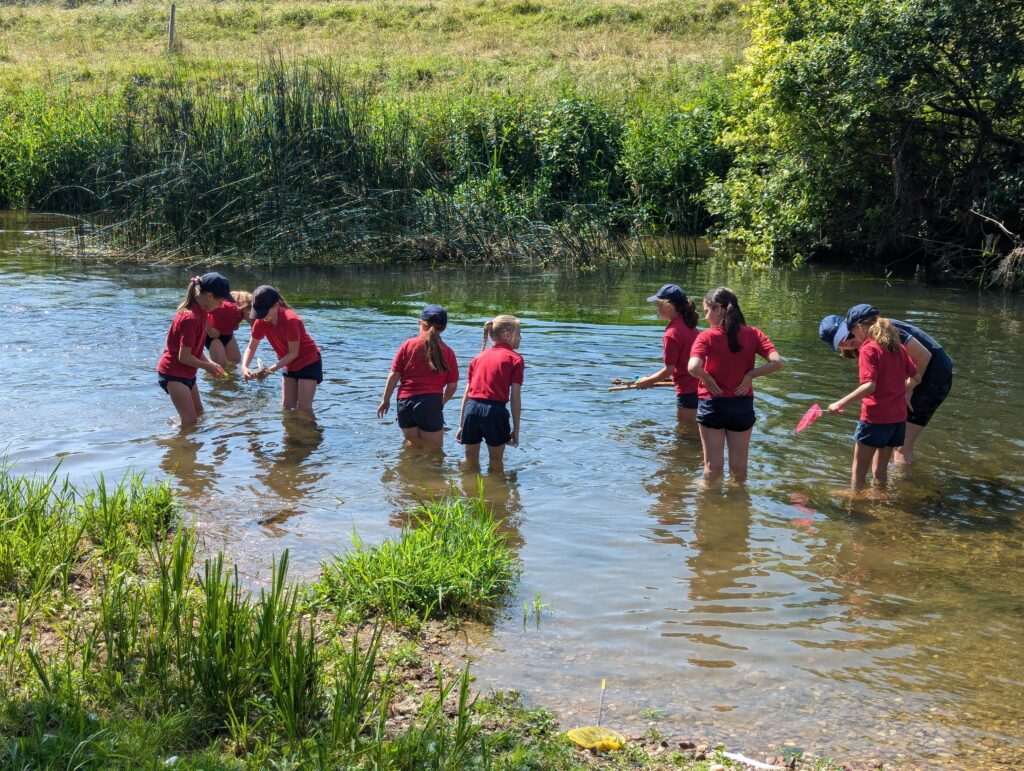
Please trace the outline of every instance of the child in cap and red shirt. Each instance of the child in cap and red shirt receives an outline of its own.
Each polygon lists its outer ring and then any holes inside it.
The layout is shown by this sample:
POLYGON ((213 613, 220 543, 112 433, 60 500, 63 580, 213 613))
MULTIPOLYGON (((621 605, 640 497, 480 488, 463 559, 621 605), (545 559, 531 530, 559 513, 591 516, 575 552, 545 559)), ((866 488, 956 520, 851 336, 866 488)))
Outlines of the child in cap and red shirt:
POLYGON ((164 351, 157 365, 158 384, 170 396, 179 416, 181 428, 186 428, 195 424, 204 409, 196 383, 197 370, 201 368, 218 377, 224 374, 222 367, 205 356, 204 347, 209 313, 231 298, 227 279, 218 273, 212 272, 191 279, 186 297, 178 308, 169 330, 164 351))
POLYGON ((704 455, 704 471, 706 481, 721 476, 724 466, 725 449, 728 444, 730 474, 735 481, 746 479, 751 430, 756 420, 754 411, 752 382, 754 378, 770 374, 782 368, 784 363, 771 341, 761 330, 747 325, 736 295, 727 287, 718 287, 704 297, 705 316, 710 328, 700 333, 692 345, 688 367, 689 373, 698 379, 698 405, 696 417, 699 426, 704 455), (756 356, 766 359, 766 363, 755 367, 756 356))
POLYGON ((869 465, 877 484, 883 485, 888 481, 887 468, 895 448, 902 446, 905 440, 906 422, 908 411, 907 394, 920 380, 919 371, 900 339, 899 331, 889 320, 878 315, 848 325, 859 346, 859 377, 861 385, 847 396, 829 405, 828 413, 843 413, 845 405, 856 399, 862 399, 860 420, 854 433, 855 444, 851 480, 854 490, 864 486, 869 465))
POLYGON ((230 362, 237 364, 241 361, 241 353, 234 337, 235 331, 239 328, 243 318, 242 308, 233 300, 236 293, 232 293, 232 300, 226 300, 217 308, 210 312, 207 327, 205 344, 211 360, 223 366, 230 362))
POLYGON ((698 334, 698 318, 695 305, 678 285, 668 284, 661 287, 656 294, 648 298, 648 302, 658 302, 658 317, 668 322, 663 338, 663 361, 665 366, 658 372, 634 382, 633 387, 640 389, 651 388, 667 376, 671 376, 676 392, 677 418, 688 423, 694 422, 698 403, 697 395, 698 381, 687 370, 692 345, 698 334))
POLYGON ((254 290, 250 317, 253 321, 250 341, 243 357, 242 368, 244 379, 264 379, 272 372, 282 371, 282 408, 303 412, 311 418, 315 417, 312 406, 316 388, 323 379, 321 352, 307 332, 301 318, 287 305, 279 292, 273 286, 263 285, 254 290), (260 342, 264 338, 268 339, 279 360, 266 369, 254 371, 249 368, 260 342))
POLYGON ((516 351, 521 342, 521 324, 515 316, 501 315, 485 323, 482 351, 471 361, 468 371, 468 384, 463 398, 456 440, 465 446, 467 466, 479 466, 480 442, 486 441, 489 453, 489 469, 496 471, 502 468, 505 445, 518 446, 520 437, 521 394, 524 372, 524 360, 516 351), (511 423, 506 404, 511 401, 511 423), (487 340, 492 340, 494 345, 488 349, 487 340))
POLYGON ((441 334, 447 327, 447 312, 442 306, 432 304, 425 307, 419 317, 419 335, 408 339, 401 345, 394 358, 377 414, 380 419, 390 408, 391 396, 398 385, 397 416, 399 426, 409 444, 442 447, 444 426, 443 407, 453 397, 458 381, 458 366, 454 351, 441 340, 441 334))

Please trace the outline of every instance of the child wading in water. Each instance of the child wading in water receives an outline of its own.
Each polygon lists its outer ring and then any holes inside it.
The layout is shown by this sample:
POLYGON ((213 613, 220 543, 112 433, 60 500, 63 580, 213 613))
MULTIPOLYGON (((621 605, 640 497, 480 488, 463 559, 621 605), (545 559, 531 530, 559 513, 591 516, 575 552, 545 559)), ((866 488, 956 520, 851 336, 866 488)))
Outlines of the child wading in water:
POLYGON ((761 330, 747 325, 735 294, 728 288, 720 287, 708 293, 704 299, 705 316, 710 328, 699 333, 692 347, 688 367, 690 374, 699 379, 697 419, 703 448, 705 480, 710 481, 722 476, 726 444, 728 448, 730 474, 735 481, 742 481, 746 478, 751 431, 756 419, 754 411, 752 382, 754 378, 772 373, 782 368, 784 363, 771 341, 761 330), (758 355, 768 361, 755 368, 755 359, 758 355))
POLYGON ((233 300, 237 296, 243 296, 249 293, 231 292, 229 300, 225 300, 220 306, 209 313, 206 334, 206 347, 209 352, 210 359, 224 367, 229 362, 237 364, 241 361, 241 353, 233 334, 239 327, 244 317, 242 308, 233 300))
POLYGON ((254 290, 250 317, 253 321, 250 340, 242 361, 243 376, 247 380, 255 378, 263 381, 270 373, 282 371, 282 408, 303 412, 315 419, 312 403, 317 385, 323 381, 321 352, 306 331, 301 318, 288 307, 280 293, 273 286, 263 285, 254 290), (265 369, 253 371, 248 368, 263 337, 267 337, 279 361, 265 369))
POLYGON ((441 334, 447 327, 447 312, 442 306, 432 304, 425 307, 419 317, 420 334, 405 341, 396 353, 376 415, 381 418, 390 408, 391 396, 398 385, 397 419, 399 426, 409 444, 437 448, 443 445, 444 428, 443 407, 453 396, 458 384, 458 367, 454 351, 441 340, 441 334))
POLYGON ((648 298, 648 302, 658 302, 658 317, 668 322, 663 338, 663 368, 650 376, 635 381, 634 387, 640 389, 650 388, 667 376, 671 376, 676 392, 677 417, 681 422, 694 423, 698 404, 698 381, 687 370, 692 345, 698 334, 698 315, 694 304, 680 287, 672 283, 661 287, 655 295, 648 298))
POLYGON ((501 470, 506 443, 517 447, 520 437, 521 391, 524 373, 524 360, 515 350, 521 344, 521 327, 518 318, 508 315, 500 315, 485 324, 482 351, 471 361, 468 371, 468 383, 463 399, 456 439, 465 446, 467 466, 479 466, 480 442, 486 441, 489 454, 489 470, 501 470), (506 403, 511 400, 511 423, 506 403), (491 348, 487 348, 488 338, 495 342, 491 348))
POLYGON ((202 368, 218 378, 224 374, 223 368, 204 354, 204 348, 209 313, 231 298, 228 280, 218 273, 208 273, 191 279, 186 297, 179 307, 168 332, 165 349, 157 365, 158 384, 170 396, 179 416, 181 428, 186 428, 195 424, 204 409, 196 383, 197 370, 202 368))
POLYGON ((854 433, 855 444, 851 479, 854 490, 864 487, 869 466, 877 483, 884 486, 888 479, 888 464, 895 448, 902 446, 905 438, 907 413, 907 393, 915 387, 920 380, 918 369, 900 340, 899 332, 889 319, 877 316, 877 310, 868 323, 848 318, 849 330, 859 344, 859 377, 861 385, 847 396, 829 405, 828 413, 841 413, 849 402, 861 398, 861 411, 860 420, 854 433))

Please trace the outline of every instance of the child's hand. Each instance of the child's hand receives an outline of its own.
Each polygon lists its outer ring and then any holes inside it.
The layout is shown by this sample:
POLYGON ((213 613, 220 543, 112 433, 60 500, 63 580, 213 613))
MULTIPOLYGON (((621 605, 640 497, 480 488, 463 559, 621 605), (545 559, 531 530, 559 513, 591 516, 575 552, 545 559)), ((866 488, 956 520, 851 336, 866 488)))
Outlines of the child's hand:
POLYGON ((243 366, 242 369, 242 374, 245 381, 251 380, 254 377, 255 373, 251 370, 243 366))
POLYGON ((378 418, 383 418, 385 413, 387 413, 390 408, 390 399, 383 399, 380 403, 377 409, 376 413, 378 418))
POLYGON ((268 368, 258 370, 255 374, 255 377, 261 382, 267 378, 271 374, 271 370, 268 368))
POLYGON ((632 387, 636 389, 643 390, 649 389, 654 386, 655 381, 648 377, 636 380, 632 383, 632 387))
POLYGON ((827 409, 829 414, 836 414, 843 413, 845 405, 841 402, 836 402, 829 405, 827 409))
POLYGON ((455 437, 455 441, 461 443, 462 435, 462 428, 460 427, 456 432, 455 437))
POLYGON ((213 338, 217 338, 221 335, 218 329, 212 326, 208 326, 207 332, 209 337, 213 338))
POLYGON ((705 372, 702 379, 706 388, 712 396, 719 396, 723 393, 722 389, 713 377, 709 374, 705 372))
POLYGON ((214 377, 218 378, 222 378, 226 374, 224 370, 220 365, 215 363, 211 363, 211 365, 207 369, 214 377))
POLYGON ((749 373, 745 375, 736 388, 734 392, 736 396, 743 396, 751 392, 752 386, 752 379, 749 373))
POLYGON ((519 443, 519 434, 518 429, 512 431, 508 444, 514 447, 518 447, 519 443))

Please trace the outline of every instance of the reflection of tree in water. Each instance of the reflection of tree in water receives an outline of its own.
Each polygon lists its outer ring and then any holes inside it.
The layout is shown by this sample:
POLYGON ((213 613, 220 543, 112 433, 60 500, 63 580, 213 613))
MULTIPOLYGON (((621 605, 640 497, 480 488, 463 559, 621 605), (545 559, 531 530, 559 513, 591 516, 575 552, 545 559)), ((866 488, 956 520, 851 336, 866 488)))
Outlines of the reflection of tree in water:
POLYGON ((199 455, 206 443, 194 437, 194 433, 179 433, 177 435, 157 440, 156 444, 166 448, 159 466, 168 476, 177 480, 178 486, 184 489, 193 500, 209 494, 216 477, 215 467, 209 463, 200 462, 199 455))
POLYGON ((276 450, 270 450, 266 443, 266 435, 255 435, 250 442, 250 451, 259 469, 254 476, 285 505, 279 508, 266 501, 261 507, 260 524, 266 525, 277 535, 282 534, 278 527, 294 515, 304 513, 298 504, 315 489, 318 482, 326 476, 321 464, 309 462, 311 457, 322 444, 325 432, 321 426, 300 415, 286 414, 282 423, 283 431, 280 444, 276 450))

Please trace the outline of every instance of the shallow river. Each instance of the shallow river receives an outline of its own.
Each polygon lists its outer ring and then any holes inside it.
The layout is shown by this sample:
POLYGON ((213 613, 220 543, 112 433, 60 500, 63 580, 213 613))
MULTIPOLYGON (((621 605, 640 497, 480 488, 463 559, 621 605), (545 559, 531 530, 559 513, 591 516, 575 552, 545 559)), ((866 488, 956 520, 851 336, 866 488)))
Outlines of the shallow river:
POLYGON ((173 481, 213 548, 224 548, 255 582, 265 577, 272 555, 290 548, 297 575, 313 576, 321 560, 348 547, 353 531, 370 543, 396 534, 410 500, 454 487, 473 493, 477 479, 461 474, 456 450, 440 463, 401 450, 397 425, 374 414, 393 351, 417 329, 414 314, 426 301, 446 304, 452 319, 445 337, 464 367, 480 347, 482 321, 501 311, 524 318, 522 353, 527 361, 522 448, 508 450, 506 474, 484 478, 485 490, 524 561, 519 593, 491 632, 470 632, 473 667, 482 687, 522 689, 530 702, 559 709, 570 723, 595 721, 600 679, 607 678, 606 721, 635 733, 652 723, 665 734, 716 738, 747 753, 795 748, 844 759, 878 758, 921 767, 1024 766, 1024 347, 1021 299, 967 290, 936 289, 839 270, 755 271, 722 262, 576 273, 357 267, 226 272, 236 289, 268 281, 282 290, 322 349, 327 379, 316 395, 320 430, 281 417, 277 383, 201 382, 207 413, 197 431, 179 436, 170 401, 156 386, 154 366, 191 270, 61 260, 48 256, 37 238, 9 232, 20 227, 45 228, 48 221, 6 217, 0 239, 0 413, 8 459, 19 471, 45 473, 60 459, 62 472, 82 482, 135 469, 173 481), (643 299, 668 280, 697 295, 722 282, 737 290, 749 322, 765 329, 788 362, 785 371, 759 381, 750 480, 744 487, 701 486, 699 438, 676 431, 672 392, 607 393, 610 379, 657 370, 662 328, 643 299), (919 442, 919 465, 897 475, 888 493, 853 502, 846 493, 855 414, 823 418, 798 437, 792 428, 810 403, 832 401, 856 386, 856 369, 817 340, 817 320, 863 300, 923 328, 943 343, 955 361, 955 389, 919 442))

